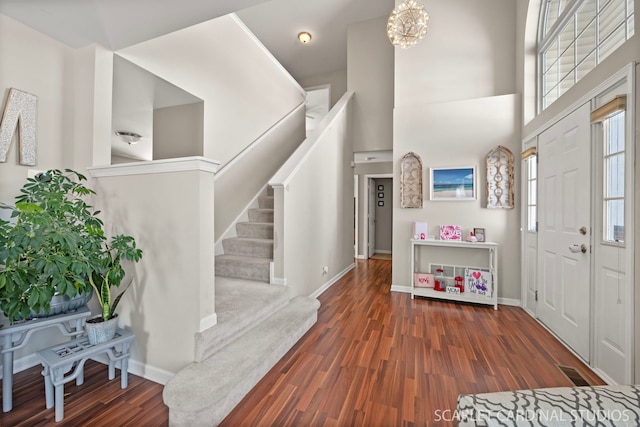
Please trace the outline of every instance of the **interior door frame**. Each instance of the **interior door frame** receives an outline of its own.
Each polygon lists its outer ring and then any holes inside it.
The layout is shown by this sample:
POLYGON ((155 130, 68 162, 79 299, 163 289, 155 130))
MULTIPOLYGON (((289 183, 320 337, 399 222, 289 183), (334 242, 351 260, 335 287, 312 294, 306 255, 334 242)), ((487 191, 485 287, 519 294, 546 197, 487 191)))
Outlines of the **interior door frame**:
POLYGON ((366 224, 365 242, 365 251, 364 258, 367 259, 369 258, 369 217, 369 193, 370 189, 369 187, 371 180, 369 179, 384 178, 391 178, 393 183, 394 179, 393 173, 387 173, 383 174, 365 174, 364 179, 365 185, 363 197, 363 204, 366 210, 363 220, 366 224))

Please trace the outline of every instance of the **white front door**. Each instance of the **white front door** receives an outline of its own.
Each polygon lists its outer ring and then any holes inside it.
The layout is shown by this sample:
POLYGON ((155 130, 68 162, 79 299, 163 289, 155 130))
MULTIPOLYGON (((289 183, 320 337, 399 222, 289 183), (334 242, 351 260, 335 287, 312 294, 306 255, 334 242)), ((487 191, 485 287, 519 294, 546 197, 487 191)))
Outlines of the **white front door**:
POLYGON ((591 144, 590 131, 590 107, 587 103, 541 134, 538 145, 539 221, 538 272, 539 287, 537 313, 540 320, 579 355, 585 360, 589 361, 590 329, 590 259, 591 196, 590 163, 591 144))
POLYGON ((368 180, 368 258, 374 255, 376 246, 375 242, 376 228, 376 183, 374 179, 370 178, 368 180))

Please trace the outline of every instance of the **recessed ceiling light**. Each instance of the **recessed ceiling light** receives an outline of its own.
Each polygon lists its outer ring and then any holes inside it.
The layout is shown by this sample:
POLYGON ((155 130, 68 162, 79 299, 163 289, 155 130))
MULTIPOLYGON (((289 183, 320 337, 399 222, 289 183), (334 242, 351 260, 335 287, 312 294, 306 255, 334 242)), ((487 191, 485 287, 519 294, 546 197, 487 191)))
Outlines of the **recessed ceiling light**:
POLYGON ((299 33, 298 36, 299 41, 303 44, 308 44, 311 40, 312 37, 310 33, 305 31, 299 33))

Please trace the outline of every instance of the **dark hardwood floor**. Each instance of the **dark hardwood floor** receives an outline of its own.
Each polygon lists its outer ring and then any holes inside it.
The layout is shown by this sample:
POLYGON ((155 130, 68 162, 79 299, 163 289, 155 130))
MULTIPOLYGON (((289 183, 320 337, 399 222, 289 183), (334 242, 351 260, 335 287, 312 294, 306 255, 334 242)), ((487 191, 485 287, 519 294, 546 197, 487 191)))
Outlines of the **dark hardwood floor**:
POLYGON ((245 398, 223 422, 223 426, 417 426, 446 425, 448 410, 454 410, 458 394, 573 385, 555 365, 574 366, 592 385, 604 383, 521 308, 500 306, 498 312, 489 306, 459 304, 417 298, 411 301, 410 295, 390 292, 391 260, 357 261, 356 268, 320 296, 321 304, 318 322, 245 398))
MULTIPOLYGON (((573 385, 556 365, 573 366, 593 385, 604 383, 519 307, 500 306, 497 312, 489 306, 458 304, 418 298, 411 300, 410 295, 390 292, 391 260, 356 261, 356 268, 320 296, 321 304, 318 322, 245 398, 223 422, 223 426, 417 426, 446 425, 447 410, 454 410, 458 394, 530 388, 573 385)), ((86 365, 85 384, 78 387, 73 382, 65 386, 65 419, 59 423, 54 423, 54 411, 45 409, 43 380, 39 366, 14 375, 14 410, 0 415, 0 426, 167 426, 169 409, 162 403, 162 385, 130 375, 128 388, 121 391, 119 379, 107 381, 107 367, 91 361, 86 365)))

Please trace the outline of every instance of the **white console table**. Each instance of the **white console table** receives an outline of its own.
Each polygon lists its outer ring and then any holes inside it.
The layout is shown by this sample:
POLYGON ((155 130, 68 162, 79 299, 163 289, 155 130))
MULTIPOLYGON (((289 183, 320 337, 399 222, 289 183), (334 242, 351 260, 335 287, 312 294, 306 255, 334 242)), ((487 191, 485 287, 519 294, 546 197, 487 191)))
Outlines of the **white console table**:
POLYGON ((3 369, 2 389, 3 407, 3 412, 8 412, 12 410, 13 363, 14 361, 13 353, 26 345, 34 332, 40 330, 55 326, 66 336, 75 337, 84 333, 84 323, 91 313, 87 307, 83 306, 74 311, 63 314, 42 318, 31 319, 22 321, 17 321, 12 325, 6 318, 0 322, 0 353, 2 353, 3 369))
POLYGON ((413 299, 415 295, 426 297, 456 301, 493 305, 496 311, 498 308, 498 277, 497 272, 498 266, 497 243, 489 242, 471 242, 457 241, 435 240, 411 240, 411 251, 410 255, 411 261, 411 298, 413 299), (487 262, 486 266, 478 266, 488 268, 492 275, 492 292, 490 297, 465 292, 463 293, 453 293, 437 291, 431 288, 426 288, 416 287, 414 281, 416 251, 422 247, 446 248, 458 248, 462 250, 486 251, 488 256, 487 262))

